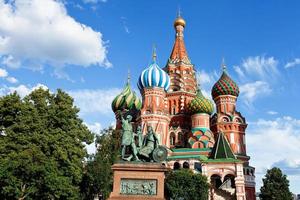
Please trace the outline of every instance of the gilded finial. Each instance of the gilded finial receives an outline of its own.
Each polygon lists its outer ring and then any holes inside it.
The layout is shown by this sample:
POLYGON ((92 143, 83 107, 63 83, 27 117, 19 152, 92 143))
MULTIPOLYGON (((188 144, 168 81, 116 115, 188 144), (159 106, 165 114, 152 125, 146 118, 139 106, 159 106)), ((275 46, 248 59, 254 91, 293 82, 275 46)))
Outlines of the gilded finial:
POLYGON ((177 17, 174 22, 174 27, 177 28, 175 27, 179 25, 185 27, 186 23, 184 19, 182 18, 181 14, 182 14, 180 10, 180 8, 177 13, 177 17))
POLYGON ((156 62, 157 55, 156 54, 156 47, 154 43, 152 51, 152 58, 153 62, 156 62))

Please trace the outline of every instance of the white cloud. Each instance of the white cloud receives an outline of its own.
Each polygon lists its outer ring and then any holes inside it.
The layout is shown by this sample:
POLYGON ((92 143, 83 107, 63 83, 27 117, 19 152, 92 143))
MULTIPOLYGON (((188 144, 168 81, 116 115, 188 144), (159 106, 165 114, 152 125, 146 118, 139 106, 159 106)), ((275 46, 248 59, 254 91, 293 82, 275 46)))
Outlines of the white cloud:
POLYGON ((9 87, 5 86, 1 87, 0 92, 0 96, 3 96, 12 93, 16 91, 21 97, 24 97, 30 93, 34 90, 40 88, 41 88, 45 90, 49 89, 48 88, 46 85, 39 83, 34 86, 30 86, 24 85, 22 84, 15 87, 9 87))
POLYGON ((251 56, 245 59, 244 59, 240 66, 234 66, 234 68, 238 75, 241 80, 249 79, 252 80, 271 80, 279 74, 279 72, 277 68, 279 62, 273 57, 258 56, 252 57, 251 56))
POLYGON ((78 65, 86 67, 92 65, 99 65, 109 67, 111 65, 107 59, 107 50, 101 33, 93 30, 92 28, 78 22, 68 14, 64 5, 61 1, 51 0, 22 0, 8 1, 0 0, 0 54, 3 64, 7 66, 16 68, 21 66, 40 69, 41 66, 48 65, 62 67, 66 65, 78 65))
POLYGON ((8 76, 8 72, 4 69, 0 68, 0 77, 3 78, 8 76))
POLYGON ((244 102, 247 106, 251 107, 254 100, 258 98, 258 97, 262 97, 268 95, 272 92, 272 90, 267 82, 261 81, 254 81, 256 82, 247 83, 240 86, 240 91, 241 97, 244 102))
POLYGON ((278 112, 270 110, 270 111, 267 112, 267 114, 272 115, 277 115, 278 113, 278 112))
POLYGON ((197 81, 198 82, 200 81, 201 86, 204 85, 208 85, 212 86, 212 83, 213 85, 216 81, 216 78, 214 73, 207 73, 206 71, 202 70, 199 73, 198 71, 196 75, 197 81))
POLYGON ((84 3, 90 3, 95 4, 99 2, 100 2, 104 3, 108 1, 106 0, 83 0, 84 3))
POLYGON ((288 68, 289 68, 293 67, 297 65, 300 65, 300 58, 295 58, 293 61, 286 63, 287 64, 283 67, 288 68))
POLYGON ((200 84, 201 90, 203 95, 208 98, 212 100, 211 93, 211 89, 213 86, 213 85, 217 80, 219 78, 217 73, 215 72, 217 71, 209 72, 211 73, 204 71, 206 70, 202 70, 196 73, 196 75, 197 83, 200 84))
MULTIPOLYGON (((6 66, 10 68, 14 68, 15 69, 20 67, 21 65, 20 61, 15 59, 14 58, 12 55, 5 55, 7 56, 3 56, 2 59, 1 63, 6 66)), ((0 29, 1 31, 1 27, 0 29)), ((0 35, 1 37, 1 33, 0 35)))
POLYGON ((242 80, 245 76, 245 75, 242 69, 238 66, 233 66, 233 67, 235 71, 242 80))
MULTIPOLYGON (((267 169, 273 166, 281 166, 280 162, 281 163, 284 161, 286 165, 291 168, 300 168, 300 147, 300 120, 293 118, 289 116, 281 117, 272 120, 268 120, 260 119, 255 122, 249 122, 248 130, 246 134, 247 138, 247 145, 248 153, 252 158, 250 162, 256 169, 257 174, 256 179, 258 185, 256 186, 260 187, 261 183, 261 179, 267 169)), ((294 191, 299 184, 295 181, 293 183, 291 178, 291 185, 294 191)), ((291 177, 295 176, 295 174, 287 174, 291 177)), ((284 171, 285 173, 289 173, 288 171, 284 171)), ((299 177, 299 173, 296 175, 299 177)), ((296 180, 295 178, 292 180, 296 180)))
POLYGON ((8 77, 5 79, 9 82, 14 84, 18 82, 18 80, 14 77, 8 77))
POLYGON ((121 17, 121 22, 126 33, 129 34, 130 34, 130 31, 128 26, 127 25, 127 18, 125 17, 121 17))
POLYGON ((9 74, 6 69, 0 68, 0 78, 4 78, 10 83, 16 83, 19 81, 14 77, 8 76, 9 74))
POLYGON ((112 114, 111 106, 111 102, 112 102, 114 97, 121 92, 121 89, 115 88, 111 88, 113 89, 103 90, 94 90, 88 89, 82 90, 68 91, 68 93, 74 98, 75 104, 80 108, 80 112, 83 116, 84 115, 92 113, 107 114, 112 114))
POLYGON ((85 123, 85 124, 91 132, 95 133, 96 134, 100 134, 101 129, 102 131, 102 125, 98 122, 96 122, 91 124, 89 123, 85 123))

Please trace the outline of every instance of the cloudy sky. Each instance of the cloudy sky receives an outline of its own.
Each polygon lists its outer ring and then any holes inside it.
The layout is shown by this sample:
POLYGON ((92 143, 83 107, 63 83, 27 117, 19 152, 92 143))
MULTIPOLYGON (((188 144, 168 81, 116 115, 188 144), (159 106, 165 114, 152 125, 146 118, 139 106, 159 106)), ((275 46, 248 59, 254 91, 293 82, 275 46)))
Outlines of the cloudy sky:
MULTIPOLYGON (((121 91, 125 83, 128 69, 130 70, 132 87, 136 89, 137 78, 141 72, 151 62, 151 47, 156 44, 159 64, 162 68, 166 63, 174 41, 173 23, 179 6, 187 23, 185 31, 185 41, 189 56, 198 71, 204 92, 208 97, 212 86, 219 77, 222 57, 226 60, 227 68, 232 78, 239 84, 241 93, 238 99, 238 109, 246 117, 248 125, 247 134, 247 153, 252 157, 251 164, 256 167, 257 189, 261 184, 261 179, 267 168, 278 166, 287 174, 291 184, 291 190, 300 194, 300 153, 300 92, 300 22, 300 1, 271 1, 248 0, 244 1, 228 0, 199 1, 159 0, 145 1, 127 0, 0 0, 0 95, 4 95, 16 90, 22 97, 37 87, 49 88, 52 92, 60 87, 74 97, 76 105, 81 109, 80 115, 91 130, 97 132, 115 122, 110 106, 113 97, 121 91)), ((93 147, 88 147, 91 152, 93 147)))

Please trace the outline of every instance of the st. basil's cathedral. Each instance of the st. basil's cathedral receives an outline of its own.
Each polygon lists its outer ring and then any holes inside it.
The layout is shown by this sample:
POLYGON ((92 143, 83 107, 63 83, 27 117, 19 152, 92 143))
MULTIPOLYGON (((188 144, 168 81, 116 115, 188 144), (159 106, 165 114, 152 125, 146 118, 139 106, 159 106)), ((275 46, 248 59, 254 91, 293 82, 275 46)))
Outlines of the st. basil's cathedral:
POLYGON ((250 158, 246 152, 246 144, 245 135, 247 124, 245 119, 240 112, 236 111, 236 103, 239 93, 239 87, 230 77, 224 64, 222 74, 218 81, 213 86, 211 93, 215 106, 212 101, 203 95, 200 87, 197 83, 195 68, 189 58, 185 47, 184 38, 184 29, 187 22, 179 15, 173 24, 176 32, 174 45, 170 56, 165 67, 161 68, 156 61, 156 53, 154 50, 152 62, 147 68, 142 71, 137 84, 142 96, 142 102, 131 88, 129 80, 126 84, 124 90, 112 101, 112 108, 116 115, 116 128, 120 130, 121 126, 119 115, 120 111, 125 114, 129 114, 133 116, 133 124, 136 129, 140 124, 145 135, 147 126, 151 126, 157 135, 160 144, 168 147, 168 156, 166 166, 174 170, 182 168, 190 168, 196 173, 201 173, 207 177, 211 184, 209 199, 214 200, 220 199, 255 200, 255 182, 254 167, 249 165, 250 158))

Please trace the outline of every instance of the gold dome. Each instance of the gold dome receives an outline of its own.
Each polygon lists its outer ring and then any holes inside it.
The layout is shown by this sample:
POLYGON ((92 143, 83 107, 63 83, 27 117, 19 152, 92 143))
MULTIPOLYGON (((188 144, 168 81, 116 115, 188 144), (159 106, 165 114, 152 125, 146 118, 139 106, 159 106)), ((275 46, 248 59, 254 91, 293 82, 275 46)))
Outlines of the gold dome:
POLYGON ((185 27, 186 22, 185 21, 182 17, 178 16, 180 17, 176 18, 176 20, 174 22, 174 27, 178 26, 179 25, 180 25, 184 27, 185 27))

